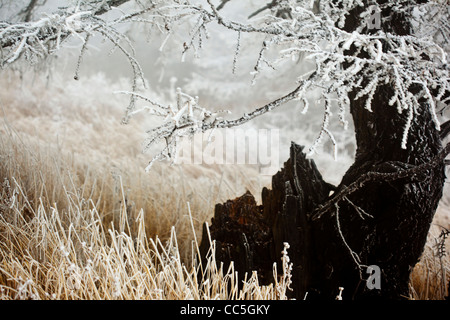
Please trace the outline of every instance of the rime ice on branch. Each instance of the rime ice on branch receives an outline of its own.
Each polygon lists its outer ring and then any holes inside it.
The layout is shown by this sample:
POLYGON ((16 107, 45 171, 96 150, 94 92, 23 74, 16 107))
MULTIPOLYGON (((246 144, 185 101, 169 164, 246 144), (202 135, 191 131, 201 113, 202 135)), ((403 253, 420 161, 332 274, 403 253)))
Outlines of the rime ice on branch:
MULTIPOLYGON (((322 88, 320 100, 325 104, 323 125, 316 141, 311 145, 310 152, 314 152, 325 136, 337 143, 329 127, 336 109, 338 119, 346 128, 347 122, 346 117, 350 93, 355 93, 355 99, 364 99, 366 109, 371 111, 374 93, 379 86, 390 83, 395 89, 389 100, 392 107, 408 115, 399 144, 406 149, 410 125, 415 119, 419 101, 426 99, 436 127, 440 127, 437 110, 449 100, 446 94, 450 89, 447 58, 449 9, 445 1, 431 1, 422 5, 408 1, 383 1, 380 9, 391 8, 409 15, 415 22, 417 36, 411 35, 404 36, 375 29, 369 30, 372 8, 366 8, 363 1, 355 0, 321 1, 307 0, 284 0, 274 1, 252 14, 247 23, 236 22, 222 14, 222 8, 231 1, 205 1, 185 0, 155 1, 145 4, 136 0, 137 10, 130 13, 124 13, 118 18, 109 20, 101 14, 111 10, 120 11, 112 6, 132 1, 108 1, 82 0, 76 2, 76 6, 64 8, 33 21, 22 23, 0 22, 1 66, 4 67, 23 58, 32 62, 58 51, 63 41, 70 37, 79 38, 82 47, 75 75, 78 79, 78 69, 88 45, 91 35, 96 34, 113 43, 127 57, 133 73, 130 101, 124 119, 125 124, 135 112, 136 100, 143 97, 138 92, 138 81, 145 83, 143 72, 134 54, 134 49, 130 39, 124 34, 118 31, 117 26, 125 22, 145 23, 166 35, 161 51, 176 26, 190 21, 189 37, 179 47, 184 60, 187 51, 194 51, 196 56, 210 36, 208 29, 212 23, 236 33, 236 50, 230 61, 233 69, 229 71, 235 73, 244 34, 259 34, 265 36, 259 55, 255 57, 254 80, 267 68, 277 70, 277 65, 286 60, 301 56, 315 63, 315 71, 298 76, 296 89, 274 101, 234 120, 224 120, 213 116, 214 112, 205 113, 190 124, 189 130, 180 122, 189 108, 195 109, 196 104, 188 97, 188 106, 181 106, 172 117, 173 122, 167 121, 165 112, 155 111, 150 114, 164 118, 160 127, 150 130, 149 145, 164 139, 168 147, 154 158, 161 159, 175 155, 177 137, 216 128, 224 128, 242 124, 291 100, 305 101, 306 92, 312 89, 322 88), (344 31, 347 13, 356 8, 360 10, 361 23, 352 33, 344 31), (409 90, 413 85, 421 88, 413 93, 409 90), (275 58, 266 54, 269 50, 277 53, 275 58), (368 83, 362 79, 371 79, 368 83)), ((308 110, 305 104, 304 113, 308 110)))
MULTIPOLYGON (((349 93, 355 93, 355 99, 364 99, 366 109, 371 112, 373 96, 379 86, 391 83, 395 89, 393 95, 389 97, 390 105, 400 113, 407 113, 408 117, 399 143, 404 150, 408 142, 409 129, 416 115, 418 103, 423 99, 427 101, 435 126, 439 130, 440 125, 437 114, 438 105, 443 105, 449 101, 445 94, 450 89, 447 60, 447 54, 434 38, 408 35, 404 36, 379 30, 367 32, 370 8, 364 9, 362 1, 322 1, 318 2, 314 1, 275 1, 262 12, 267 13, 263 18, 252 20, 245 24, 233 21, 222 15, 212 1, 208 0, 208 7, 197 6, 194 2, 180 6, 175 5, 159 8, 160 17, 176 17, 176 20, 188 17, 197 21, 190 33, 192 37, 185 44, 183 53, 191 49, 198 50, 202 47, 203 34, 207 35, 208 24, 215 22, 224 28, 237 32, 237 42, 235 54, 232 58, 234 73, 242 40, 241 34, 248 33, 263 34, 267 38, 262 42, 259 55, 255 57, 254 80, 265 68, 276 69, 281 62, 296 56, 304 56, 306 60, 313 60, 317 68, 312 72, 298 76, 296 89, 282 97, 243 116, 234 120, 219 120, 202 126, 202 130, 235 126, 242 124, 291 100, 305 101, 306 92, 317 87, 322 89, 321 99, 325 105, 323 125, 317 139, 310 147, 310 153, 314 152, 326 135, 336 147, 337 142, 329 128, 335 109, 343 128, 347 127, 346 113, 349 103, 349 93), (356 30, 350 33, 343 30, 347 13, 357 7, 361 7, 361 17, 367 17, 356 30), (277 57, 271 59, 265 54, 269 49, 278 53, 277 57), (278 12, 289 12, 288 19, 280 18, 278 12), (409 90, 413 85, 419 85, 421 89, 414 93, 409 90), (438 91, 437 95, 431 95, 430 90, 438 91), (365 83, 363 79, 372 79, 365 83)), ((386 1, 383 7, 391 6, 404 11, 412 10, 407 2, 398 2, 386 1)), ((416 4, 414 9, 429 12, 442 5, 438 1, 420 6, 416 4)), ((449 26, 441 18, 442 24, 441 30, 449 26)), ((178 128, 174 128, 171 135, 175 136, 178 128)), ((428 25, 422 18, 421 25, 428 25)), ((305 103, 304 113, 308 109, 305 103)))

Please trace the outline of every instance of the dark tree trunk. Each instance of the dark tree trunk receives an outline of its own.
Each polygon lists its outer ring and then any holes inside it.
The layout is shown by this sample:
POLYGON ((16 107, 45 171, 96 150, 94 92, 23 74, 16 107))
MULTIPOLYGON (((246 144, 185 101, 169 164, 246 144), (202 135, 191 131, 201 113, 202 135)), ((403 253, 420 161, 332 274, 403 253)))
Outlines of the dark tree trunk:
MULTIPOLYGON (((339 186, 335 188, 324 182, 313 161, 306 159, 299 146, 292 144, 290 158, 272 180, 272 190, 262 189, 262 206, 257 206, 251 194, 247 193, 240 198, 217 206, 210 231, 217 244, 216 258, 224 263, 235 262, 235 270, 241 273, 257 270, 263 282, 271 279, 273 262, 279 262, 284 241, 290 244, 289 256, 294 265, 293 275, 292 296, 301 300, 307 292, 309 298, 334 299, 343 286, 343 299, 360 299, 378 297, 388 299, 400 299, 408 296, 410 272, 422 254, 429 228, 442 194, 444 179, 444 152, 439 133, 436 129, 425 101, 421 101, 410 129, 406 149, 401 149, 401 141, 408 114, 399 114, 396 108, 387 104, 394 90, 390 85, 379 86, 373 100, 371 112, 364 108, 364 101, 351 99, 350 110, 354 121, 357 149, 354 163, 345 174, 339 186), (370 275, 367 266, 376 265, 380 271, 381 290, 368 286, 366 281, 370 275)), ((404 15, 397 15, 386 9, 380 14, 391 18, 389 23, 381 26, 387 31, 402 35, 410 34, 410 26, 404 15)), ((349 13, 345 29, 350 32, 358 23, 359 11, 349 13)), ((201 245, 203 254, 210 245, 205 234, 201 245)))
MULTIPOLYGON (((440 161, 437 165, 424 171, 418 175, 392 181, 378 180, 366 185, 347 197, 348 201, 339 202, 342 232, 350 248, 357 253, 363 265, 378 265, 381 270, 381 291, 373 290, 367 291, 365 285, 354 291, 346 290, 347 295, 378 295, 388 298, 408 297, 408 287, 410 272, 421 256, 432 219, 442 195, 443 185, 445 179, 444 162, 440 161), (374 216, 361 218, 360 210, 374 216)), ((402 149, 400 143, 407 121, 407 112, 399 114, 395 107, 389 106, 388 101, 393 94, 393 88, 388 84, 377 88, 372 105, 372 113, 364 108, 364 101, 350 98, 350 110, 354 121, 357 147, 355 161, 344 176, 338 189, 342 190, 367 172, 396 173, 409 168, 413 168, 429 162, 442 150, 441 138, 432 119, 427 102, 421 100, 409 133, 406 149, 402 149)), ((388 7, 380 11, 384 21, 381 25, 384 31, 400 35, 411 35, 411 26, 405 13, 392 12, 388 7)), ((355 24, 351 21, 358 18, 359 12, 350 12, 351 18, 345 28, 349 31, 353 31, 355 24)), ((412 92, 419 88, 409 87, 412 92)), ((378 1, 381 6, 387 1, 378 1)), ((383 50, 390 50, 385 44, 383 50)), ((353 278, 350 274, 344 278, 353 278)))
MULTIPOLYGON (((272 177, 272 191, 266 188, 262 190, 262 205, 258 206, 253 196, 248 192, 236 199, 228 201, 224 204, 217 204, 210 228, 211 238, 215 240, 216 246, 216 259, 227 265, 233 261, 236 270, 242 275, 246 272, 250 273, 254 270, 258 272, 261 282, 267 284, 273 280, 273 262, 280 262, 281 252, 286 241, 290 245, 289 256, 294 265, 294 271, 293 287, 296 296, 303 294, 309 290, 315 267, 312 258, 315 254, 310 215, 317 206, 326 200, 332 187, 323 180, 313 161, 306 159, 301 147, 292 143, 289 158, 282 170, 272 177)), ((208 252, 210 245, 205 225, 200 250, 204 259, 208 252)))

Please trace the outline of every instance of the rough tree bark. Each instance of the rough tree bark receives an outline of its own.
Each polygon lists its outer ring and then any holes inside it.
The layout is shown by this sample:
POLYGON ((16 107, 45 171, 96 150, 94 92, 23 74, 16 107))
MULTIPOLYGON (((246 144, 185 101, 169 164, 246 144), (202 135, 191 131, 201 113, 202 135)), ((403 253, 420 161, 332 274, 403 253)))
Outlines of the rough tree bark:
MULTIPOLYGON (((232 201, 216 205, 214 218, 210 227, 211 237, 217 242, 216 259, 225 263, 234 261, 236 270, 242 274, 257 270, 262 282, 271 280, 273 261, 279 262, 284 241, 290 244, 289 256, 294 264, 292 290, 292 297, 302 299, 307 292, 310 299, 334 299, 342 286, 344 299, 360 299, 369 298, 400 299, 408 296, 408 286, 410 273, 423 251, 430 225, 442 194, 445 177, 444 168, 444 159, 450 147, 442 148, 440 135, 434 124, 426 101, 421 101, 410 130, 406 149, 401 149, 401 140, 408 114, 399 114, 395 107, 387 105, 394 89, 388 84, 377 88, 372 105, 372 113, 364 108, 364 101, 351 99, 350 110, 354 121, 357 149, 354 163, 345 174, 339 186, 335 188, 323 180, 313 161, 306 159, 301 147, 292 143, 290 157, 283 169, 273 176, 272 190, 262 189, 262 205, 258 206, 250 192, 232 201), (366 283, 370 264, 378 266, 381 271, 381 289, 369 289, 366 283)), ((384 9, 381 13, 389 22, 381 26, 384 30, 401 35, 410 34, 410 26, 405 15, 384 9)), ((358 25, 359 11, 349 12, 345 29, 350 32, 358 25)), ((205 231, 200 250, 204 256, 210 245, 205 231)))

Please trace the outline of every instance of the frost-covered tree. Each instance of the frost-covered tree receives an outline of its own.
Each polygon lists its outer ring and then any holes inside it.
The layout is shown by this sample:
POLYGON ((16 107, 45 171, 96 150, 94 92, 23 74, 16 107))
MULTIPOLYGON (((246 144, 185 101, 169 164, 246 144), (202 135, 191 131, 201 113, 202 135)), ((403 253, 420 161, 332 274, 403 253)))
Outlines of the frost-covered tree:
MULTIPOLYGON (((302 297, 306 291, 322 297, 334 297, 339 287, 344 287, 344 298, 374 295, 393 298, 407 295, 409 273, 422 252, 428 230, 443 190, 445 157, 450 151, 450 145, 442 146, 450 126, 443 115, 448 104, 450 88, 447 57, 449 48, 449 1, 407 0, 403 1, 381 0, 275 0, 260 5, 246 20, 238 21, 222 13, 227 6, 239 4, 237 0, 206 1, 184 0, 149 1, 139 0, 73 0, 57 11, 38 16, 32 14, 39 1, 31 1, 22 9, 22 21, 0 21, 0 65, 4 68, 20 60, 36 63, 60 50, 62 43, 70 38, 78 38, 82 44, 75 79, 91 36, 97 34, 114 44, 127 58, 134 75, 129 89, 122 91, 131 97, 123 120, 126 124, 132 116, 143 110, 160 119, 159 126, 149 129, 148 146, 164 140, 165 148, 150 161, 173 158, 181 138, 216 129, 239 126, 291 101, 297 101, 307 113, 309 106, 308 91, 319 89, 321 93, 316 105, 323 107, 323 120, 317 138, 308 149, 309 155, 328 138, 335 146, 339 143, 329 125, 335 117, 345 128, 352 117, 357 145, 355 161, 336 188, 326 189, 323 196, 309 204, 307 212, 301 211, 295 223, 309 235, 283 234, 294 242, 294 261, 304 272, 294 273, 294 286, 296 297, 302 297), (179 46, 182 59, 189 53, 199 54, 210 37, 208 30, 213 26, 235 33, 235 51, 230 58, 232 73, 238 68, 244 35, 262 37, 259 54, 255 56, 252 74, 254 83, 267 69, 288 71, 282 67, 287 61, 298 60, 315 65, 308 73, 288 76, 294 81, 283 95, 236 118, 224 117, 221 112, 199 104, 199 99, 177 89, 173 103, 165 104, 139 92, 139 84, 145 85, 145 78, 135 54, 132 42, 118 26, 125 23, 144 23, 166 35, 161 46, 183 26, 190 26, 179 46), (381 267, 382 290, 369 290, 359 283, 370 264, 381 267), (138 99, 146 103, 146 108, 136 108, 138 99), (111 11, 119 12, 118 17, 108 15, 111 11)), ((299 189, 298 176, 293 174, 290 191, 300 207, 309 195, 299 189)), ((310 185, 322 183, 320 175, 310 185)), ((270 253, 270 258, 277 258, 278 253, 270 253)), ((288 241, 274 237, 270 241, 288 241)), ((274 202, 282 208, 287 203, 274 202)))

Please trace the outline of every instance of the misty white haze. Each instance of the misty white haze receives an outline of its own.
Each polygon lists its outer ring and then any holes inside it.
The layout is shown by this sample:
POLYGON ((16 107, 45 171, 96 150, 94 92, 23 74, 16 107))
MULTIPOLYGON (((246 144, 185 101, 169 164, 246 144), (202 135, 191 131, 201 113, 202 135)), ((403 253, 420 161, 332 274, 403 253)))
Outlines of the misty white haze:
MULTIPOLYGON (((136 53, 136 59, 141 66, 148 85, 147 96, 155 95, 173 102, 177 86, 192 96, 198 96, 201 104, 212 110, 226 109, 233 111, 229 117, 233 118, 271 101, 275 98, 290 91, 296 78, 313 67, 312 63, 298 58, 277 67, 277 71, 267 69, 252 86, 252 73, 264 36, 242 35, 240 52, 233 75, 233 58, 236 47, 236 33, 213 24, 208 29, 209 37, 196 57, 192 50, 182 59, 183 44, 190 35, 183 33, 184 25, 179 26, 169 37, 164 33, 152 30, 144 24, 132 24, 126 23, 118 28, 132 40, 136 53)), ((310 147, 320 130, 320 123, 323 111, 321 106, 316 107, 312 106, 307 114, 302 114, 303 106, 298 103, 292 102, 277 110, 252 121, 244 126, 267 129, 274 128, 280 129, 280 166, 288 157, 288 150, 291 141, 310 147)), ((113 49, 114 45, 98 36, 94 36, 90 41, 80 66, 79 75, 81 83, 98 74, 103 74, 111 84, 124 83, 132 77, 132 70, 128 61, 120 50, 113 49)), ((338 131, 340 148, 337 159, 333 158, 332 145, 320 152, 320 156, 314 157, 328 180, 337 184, 351 161, 354 150, 353 133, 351 129, 343 130, 338 131), (330 170, 329 161, 334 169, 330 170)), ((52 80, 65 81, 65 86, 73 85, 77 61, 82 44, 80 39, 72 37, 50 61, 48 68, 39 66, 38 75, 48 74, 52 80)), ((236 21, 248 21, 247 17, 261 7, 261 1, 249 1, 244 4, 231 2, 223 7, 223 14, 236 21)), ((71 1, 48 1, 32 15, 38 18, 71 4, 71 1)), ((23 6, 19 1, 2 7, 0 19, 12 19, 23 6)), ((107 13, 112 18, 118 17, 134 3, 131 2, 107 13)), ((119 99, 112 89, 110 95, 101 98, 106 101, 119 99)), ((129 85, 120 90, 130 90, 129 85)), ((205 8, 207 3, 203 1, 205 8)), ((30 68, 26 65, 22 68, 30 68)))

